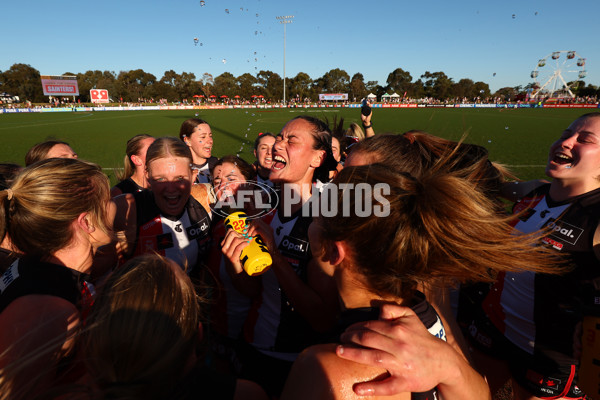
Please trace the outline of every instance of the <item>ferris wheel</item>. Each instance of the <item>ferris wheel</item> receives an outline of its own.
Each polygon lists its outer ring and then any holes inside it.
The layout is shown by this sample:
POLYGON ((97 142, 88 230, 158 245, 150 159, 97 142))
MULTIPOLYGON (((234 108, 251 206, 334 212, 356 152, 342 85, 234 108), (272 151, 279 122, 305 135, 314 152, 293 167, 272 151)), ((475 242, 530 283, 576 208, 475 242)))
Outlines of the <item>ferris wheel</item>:
POLYGON ((575 96, 571 90, 578 80, 585 78, 587 73, 585 69, 586 59, 582 57, 574 51, 566 51, 556 51, 539 60, 535 68, 530 75, 534 80, 536 86, 532 93, 531 97, 536 97, 542 95, 552 97, 569 97, 574 98, 575 96))

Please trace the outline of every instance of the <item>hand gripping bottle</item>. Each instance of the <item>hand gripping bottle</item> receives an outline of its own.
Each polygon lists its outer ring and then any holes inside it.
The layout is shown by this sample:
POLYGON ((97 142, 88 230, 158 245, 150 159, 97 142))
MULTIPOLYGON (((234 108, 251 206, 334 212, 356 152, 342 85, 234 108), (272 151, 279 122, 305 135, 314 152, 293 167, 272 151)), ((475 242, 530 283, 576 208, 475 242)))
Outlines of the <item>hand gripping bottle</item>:
MULTIPOLYGON (((268 270, 272 264, 272 259, 266 245, 263 241, 261 237, 257 235, 251 239, 250 243, 243 249, 240 256, 240 260, 242 267, 248 275, 253 276, 262 274, 268 270)), ((226 230, 232 229, 241 234, 244 234, 243 230, 246 224, 246 214, 242 212, 232 212, 224 221, 226 230)))

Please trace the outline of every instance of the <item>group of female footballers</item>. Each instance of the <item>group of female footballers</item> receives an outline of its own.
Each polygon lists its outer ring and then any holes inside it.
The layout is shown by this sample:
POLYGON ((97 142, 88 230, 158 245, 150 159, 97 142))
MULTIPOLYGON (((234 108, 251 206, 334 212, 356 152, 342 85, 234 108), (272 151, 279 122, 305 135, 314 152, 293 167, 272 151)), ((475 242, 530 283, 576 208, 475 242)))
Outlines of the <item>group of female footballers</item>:
MULTIPOLYGON (((113 189, 99 166, 79 159, 66 142, 40 145, 26 166, 0 192, 0 236, 3 250, 0 285, 0 399, 106 398, 117 399, 351 399, 363 396, 405 399, 489 399, 510 380, 513 399, 587 398, 577 384, 583 311, 597 304, 600 182, 600 112, 575 119, 551 147, 546 172, 552 181, 516 182, 501 165, 492 164, 484 147, 449 141, 418 131, 350 140, 315 117, 300 116, 286 123, 277 135, 266 133, 256 137, 253 166, 237 156, 212 157, 212 127, 202 119, 186 119, 177 138, 139 135, 128 140, 122 179, 113 189), (225 217, 234 210, 256 215, 252 200, 244 210, 221 206, 249 191, 269 195, 269 210, 233 229, 225 217), (272 261, 263 274, 249 275, 244 269, 244 254, 257 239, 272 261), (338 213, 307 213, 305 205, 320 194, 336 192, 329 200, 338 213), (387 204, 386 217, 364 213, 361 202, 387 204), (513 215, 506 214, 504 198, 516 201, 513 215), (366 187, 386 186, 383 192, 357 190, 366 187)), ((363 116, 363 125, 371 131, 370 116, 363 116)))

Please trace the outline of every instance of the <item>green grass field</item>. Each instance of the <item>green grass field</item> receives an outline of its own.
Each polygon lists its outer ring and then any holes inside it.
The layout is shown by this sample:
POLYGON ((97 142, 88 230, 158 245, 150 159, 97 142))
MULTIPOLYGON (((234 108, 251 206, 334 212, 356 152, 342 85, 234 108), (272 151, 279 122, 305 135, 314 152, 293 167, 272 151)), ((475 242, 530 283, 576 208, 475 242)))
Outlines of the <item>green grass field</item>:
MULTIPOLYGON (((188 118, 197 116, 208 121, 211 125, 215 142, 212 154, 218 156, 238 153, 248 161, 252 161, 252 143, 257 134, 262 131, 278 132, 287 121, 300 114, 310 115, 325 119, 344 118, 346 128, 350 122, 360 122, 360 109, 337 109, 201 110, 179 111, 123 111, 60 113, 0 114, 0 162, 13 162, 23 165, 25 152, 34 144, 50 138, 68 141, 80 157, 101 164, 112 179, 110 168, 121 167, 127 139, 142 132, 157 136, 177 136, 181 122, 188 118)), ((372 122, 376 133, 400 133, 410 129, 420 129, 442 137, 458 140, 465 132, 468 136, 466 142, 483 145, 489 149, 491 159, 508 165, 516 175, 523 179, 543 178, 549 146, 572 121, 583 113, 595 110, 573 109, 488 109, 422 108, 418 109, 374 109, 372 122)))

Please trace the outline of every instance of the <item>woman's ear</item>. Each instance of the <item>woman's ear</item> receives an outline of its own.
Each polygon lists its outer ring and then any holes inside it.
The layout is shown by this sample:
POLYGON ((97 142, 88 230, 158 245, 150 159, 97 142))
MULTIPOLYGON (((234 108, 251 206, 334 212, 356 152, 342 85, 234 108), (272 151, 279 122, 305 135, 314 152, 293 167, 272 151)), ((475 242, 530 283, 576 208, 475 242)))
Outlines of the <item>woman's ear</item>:
POLYGON ((326 156, 326 152, 323 150, 319 150, 315 155, 312 160, 310 166, 313 168, 317 168, 323 164, 326 156))
POLYGON ((89 233, 93 233, 95 231, 95 227, 92 223, 90 219, 89 213, 85 212, 79 215, 76 221, 77 226, 78 226, 82 229, 89 234, 89 233))
POLYGON ((339 241, 334 241, 327 244, 325 249, 324 260, 333 266, 339 265, 346 257, 346 250, 343 242, 339 241))
POLYGON ((138 166, 138 167, 143 165, 142 159, 138 156, 134 154, 135 155, 131 155, 130 159, 134 165, 138 166))

